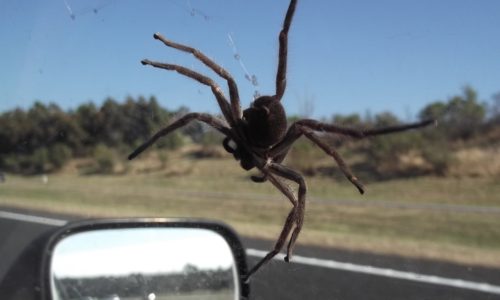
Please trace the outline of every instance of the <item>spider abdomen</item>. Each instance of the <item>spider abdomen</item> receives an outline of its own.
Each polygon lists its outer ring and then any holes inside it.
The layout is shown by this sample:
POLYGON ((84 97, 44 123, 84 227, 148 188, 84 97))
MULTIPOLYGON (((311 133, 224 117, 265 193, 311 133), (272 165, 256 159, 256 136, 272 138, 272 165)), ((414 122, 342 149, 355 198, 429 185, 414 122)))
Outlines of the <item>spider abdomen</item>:
POLYGON ((263 96, 256 99, 248 109, 244 110, 243 115, 245 121, 245 132, 249 141, 253 146, 261 148, 267 148, 277 143, 282 139, 286 132, 287 126, 286 115, 283 107, 279 100, 273 97, 267 96, 263 96))

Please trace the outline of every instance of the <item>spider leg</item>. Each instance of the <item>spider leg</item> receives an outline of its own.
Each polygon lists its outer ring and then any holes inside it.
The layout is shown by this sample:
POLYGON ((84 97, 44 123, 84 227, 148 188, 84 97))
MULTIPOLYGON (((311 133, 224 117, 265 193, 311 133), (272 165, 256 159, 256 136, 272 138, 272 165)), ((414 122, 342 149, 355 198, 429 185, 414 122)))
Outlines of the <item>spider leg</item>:
POLYGON ((427 126, 432 124, 437 125, 437 120, 427 120, 419 122, 385 127, 380 128, 368 129, 358 129, 330 124, 321 122, 311 119, 303 119, 296 122, 299 125, 304 126, 310 128, 315 131, 320 131, 339 134, 356 138, 363 138, 371 136, 381 135, 405 131, 419 128, 427 126))
POLYGON ((314 135, 313 131, 302 125, 298 122, 294 122, 290 127, 287 133, 281 142, 274 146, 269 152, 271 157, 276 157, 277 162, 281 162, 285 158, 294 142, 298 139, 304 134, 313 142, 325 151, 329 155, 333 157, 340 169, 344 175, 352 184, 356 186, 360 193, 363 194, 364 193, 364 189, 362 184, 352 172, 345 162, 338 153, 331 147, 327 144, 322 141, 315 135, 314 135))
POLYGON ((287 248, 287 254, 285 257, 285 261, 288 262, 291 258, 291 257, 296 240, 302 228, 303 223, 304 219, 305 209, 305 201, 306 197, 307 187, 304 177, 299 173, 290 168, 274 162, 269 162, 268 167, 270 172, 286 179, 293 181, 299 185, 297 206, 295 208, 294 220, 295 226, 294 230, 290 238, 287 248))
POLYGON ((289 187, 283 182, 277 178, 272 174, 268 171, 262 170, 271 183, 279 190, 289 199, 293 206, 287 217, 284 225, 276 243, 271 251, 254 266, 247 274, 245 281, 246 281, 261 267, 279 253, 285 244, 286 240, 290 233, 296 220, 296 215, 297 201, 293 193, 289 187))
MULTIPOLYGON (((250 179, 254 182, 258 183, 262 183, 267 181, 267 175, 265 174, 261 174, 263 175, 257 176, 256 175, 250 176, 250 179)), ((284 152, 279 154, 273 158, 273 161, 276 163, 282 163, 288 153, 288 151, 286 151, 284 152)))
POLYGON ((219 119, 208 114, 200 113, 188 113, 182 117, 156 133, 151 138, 141 145, 128 156, 128 160, 132 160, 146 149, 152 145, 160 138, 167 135, 173 131, 187 124, 193 120, 201 121, 211 126, 227 136, 232 137, 233 135, 232 131, 227 127, 223 121, 219 119))
POLYGON ((291 0, 284 20, 283 27, 279 35, 279 58, 277 74, 276 79, 276 93, 275 97, 280 101, 283 96, 285 91, 286 85, 287 54, 288 50, 288 33, 292 20, 295 11, 297 0, 291 0))
POLYGON ((365 130, 361 130, 319 122, 311 119, 305 119, 294 122, 290 127, 282 141, 274 146, 269 152, 270 157, 275 157, 278 162, 282 161, 287 154, 294 142, 304 134, 307 137, 329 155, 333 157, 343 174, 359 191, 362 195, 365 192, 362 184, 352 172, 345 162, 341 157, 337 151, 321 140, 313 131, 319 131, 339 134, 349 136, 356 138, 363 138, 371 136, 394 133, 422 127, 432 124, 436 124, 436 121, 430 120, 415 123, 365 130))
POLYGON ((242 115, 238 90, 237 86, 234 80, 230 74, 222 67, 209 58, 207 56, 197 49, 168 40, 159 33, 155 33, 154 38, 163 42, 166 46, 171 47, 177 49, 181 51, 190 53, 220 76, 226 80, 227 80, 228 84, 231 103, 231 108, 232 114, 234 119, 241 119, 242 115))
POLYGON ((358 190, 362 194, 364 193, 364 189, 363 185, 353 173, 337 151, 321 140, 320 140, 318 136, 314 134, 313 130, 296 122, 291 126, 284 139, 282 145, 276 148, 276 150, 281 152, 279 155, 282 157, 286 156, 292 144, 303 134, 322 149, 324 152, 333 157, 339 167, 341 171, 344 175, 358 190))
POLYGON ((259 176, 255 175, 250 176, 250 179, 254 182, 258 183, 262 183, 267 181, 267 175, 265 174, 263 174, 259 176))
POLYGON ((276 157, 275 161, 279 161, 278 157, 283 160, 293 143, 303 134, 302 128, 309 128, 315 131, 318 131, 332 133, 358 138, 363 138, 371 136, 394 133, 424 127, 433 124, 437 124, 435 120, 428 120, 416 123, 407 124, 373 129, 363 130, 329 124, 310 119, 303 119, 293 123, 289 128, 284 138, 270 149, 268 153, 271 157, 276 157))
POLYGON ((232 116, 230 103, 226 99, 221 88, 210 78, 206 76, 185 67, 173 64, 163 63, 147 60, 149 59, 145 59, 140 62, 144 65, 149 65, 158 68, 177 72, 185 76, 195 80, 201 83, 210 87, 221 109, 223 115, 228 122, 232 127, 236 125, 236 120, 232 116))
POLYGON ((355 185, 361 194, 364 194, 364 189, 363 185, 353 173, 337 151, 319 138, 312 130, 307 129, 303 129, 304 135, 321 148, 324 152, 333 157, 342 172, 347 179, 354 185, 355 185))

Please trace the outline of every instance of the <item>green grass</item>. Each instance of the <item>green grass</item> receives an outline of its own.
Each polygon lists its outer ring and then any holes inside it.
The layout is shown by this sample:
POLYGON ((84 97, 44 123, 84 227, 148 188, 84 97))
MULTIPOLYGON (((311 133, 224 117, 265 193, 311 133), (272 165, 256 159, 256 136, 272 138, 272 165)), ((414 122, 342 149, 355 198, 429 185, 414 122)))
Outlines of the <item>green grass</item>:
MULTIPOLYGON (((444 259, 464 263, 500 266, 500 214, 461 213, 415 207, 402 209, 376 203, 452 204, 500 207, 500 184, 491 179, 479 178, 460 179, 450 178, 424 178, 367 183, 367 193, 362 196, 346 180, 338 181, 328 178, 308 178, 309 194, 304 228, 298 241, 298 246, 307 243, 375 252, 444 259), (338 199, 364 200, 351 202, 337 202, 338 199)), ((189 160, 180 156, 169 159, 174 165, 169 169, 151 172, 117 176, 81 176, 67 172, 49 176, 48 184, 43 184, 39 177, 24 177, 8 176, 7 181, 0 185, 0 205, 37 208, 43 210, 77 214, 85 217, 104 216, 124 216, 197 217, 221 220, 233 226, 240 234, 273 239, 277 237, 286 216, 291 207, 287 199, 275 190, 270 183, 258 184, 249 181, 248 176, 232 159, 189 160)), ((133 164, 131 170, 137 170, 139 165, 133 164)))

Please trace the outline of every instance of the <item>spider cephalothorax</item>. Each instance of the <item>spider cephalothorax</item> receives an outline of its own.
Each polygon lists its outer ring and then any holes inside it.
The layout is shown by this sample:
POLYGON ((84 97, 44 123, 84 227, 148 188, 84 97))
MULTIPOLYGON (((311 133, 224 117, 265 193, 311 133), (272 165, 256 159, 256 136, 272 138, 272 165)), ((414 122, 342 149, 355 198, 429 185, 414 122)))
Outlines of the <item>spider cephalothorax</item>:
POLYGON ((263 96, 256 98, 248 109, 241 111, 238 89, 234 80, 228 72, 197 49, 170 41, 159 34, 154 34, 154 38, 161 41, 167 46, 192 54, 213 71, 227 81, 229 93, 229 102, 221 89, 211 78, 179 65, 143 60, 142 64, 177 72, 210 87, 220 107, 225 120, 204 113, 188 113, 159 131, 128 156, 131 160, 162 137, 194 120, 206 123, 225 135, 222 146, 239 161, 242 168, 246 170, 256 168, 263 174, 259 176, 252 176, 251 179, 256 182, 268 181, 289 199, 292 206, 274 248, 248 272, 248 278, 282 249, 288 239, 286 262, 290 259, 295 243, 303 225, 305 208, 305 200, 307 188, 304 178, 300 173, 282 164, 293 143, 303 135, 319 147, 337 163, 341 171, 350 182, 355 185, 360 192, 364 193, 363 186, 350 170, 336 150, 324 141, 318 133, 322 132, 357 138, 393 133, 426 126, 434 122, 430 120, 417 123, 365 130, 350 128, 324 123, 311 119, 301 119, 287 126, 286 116, 281 100, 285 92, 286 84, 288 33, 298 0, 291 0, 284 20, 283 27, 279 35, 279 53, 275 95, 263 96), (299 186, 296 195, 284 180, 292 181, 299 186))
POLYGON ((279 99, 269 96, 261 96, 254 101, 249 109, 243 111, 243 122, 245 133, 250 143, 256 147, 268 148, 274 145, 282 139, 286 132, 287 126, 285 111, 279 99))

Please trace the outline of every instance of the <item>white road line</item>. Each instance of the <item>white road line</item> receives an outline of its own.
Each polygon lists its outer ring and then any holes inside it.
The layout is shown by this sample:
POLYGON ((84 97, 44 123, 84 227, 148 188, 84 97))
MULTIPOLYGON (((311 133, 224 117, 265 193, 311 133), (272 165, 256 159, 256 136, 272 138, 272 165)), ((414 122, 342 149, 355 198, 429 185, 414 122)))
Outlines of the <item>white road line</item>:
MULTIPOLYGON (((491 293, 500 295, 500 286, 485 283, 469 281, 460 279, 441 277, 391 269, 375 267, 367 265, 361 265, 331 260, 307 257, 294 255, 292 261, 294 263, 346 271, 386 277, 413 281, 459 288, 491 293)), ((12 219, 27 222, 53 226, 64 226, 69 221, 61 219, 43 217, 4 211, 0 211, 0 218, 12 219)), ((246 250, 248 256, 263 257, 269 252, 250 248, 246 250)), ((283 261, 285 254, 278 254, 274 259, 283 261)))
MULTIPOLYGON (((500 295, 500 286, 480 282, 476 282, 459 279, 442 277, 431 275, 420 274, 416 273, 391 269, 341 262, 332 260, 313 258, 294 255, 291 262, 306 265, 333 269, 346 271, 366 274, 413 281, 459 288, 491 293, 500 295)), ((246 251, 247 255, 262 258, 269 252, 255 249, 247 249, 246 251)), ((283 261, 285 254, 278 254, 274 259, 283 261)))
POLYGON ((66 220, 51 218, 42 217, 17 213, 10 212, 4 211, 0 211, 0 218, 2 218, 22 221, 27 222, 53 226, 64 226, 67 222, 66 220))

